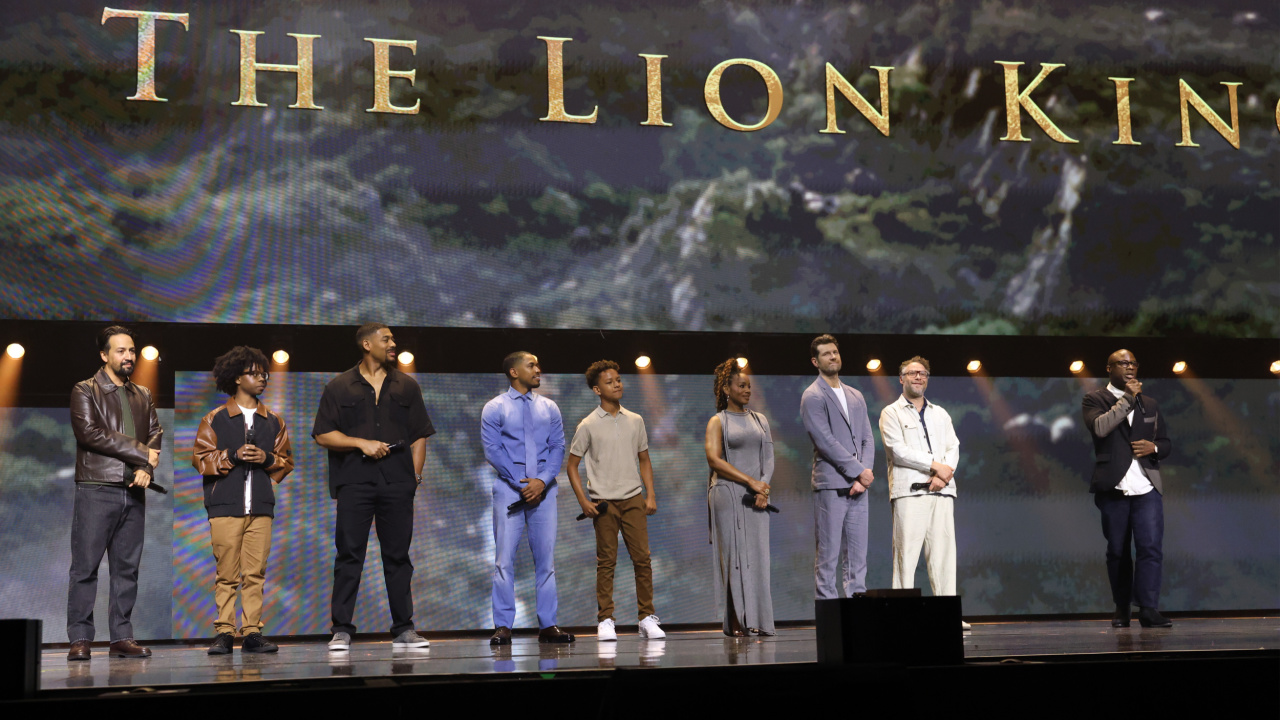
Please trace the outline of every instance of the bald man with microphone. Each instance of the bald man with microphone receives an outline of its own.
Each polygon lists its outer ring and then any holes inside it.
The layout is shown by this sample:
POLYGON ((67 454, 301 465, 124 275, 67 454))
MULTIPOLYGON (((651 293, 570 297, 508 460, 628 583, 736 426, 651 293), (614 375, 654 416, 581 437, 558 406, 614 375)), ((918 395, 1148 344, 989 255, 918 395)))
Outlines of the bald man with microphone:
POLYGON ((1172 451, 1168 427, 1156 401, 1143 393, 1143 383, 1136 378, 1139 364, 1131 351, 1120 349, 1108 358, 1109 385, 1084 395, 1082 417, 1094 440, 1095 461, 1090 490, 1101 513, 1103 532, 1107 542, 1106 556, 1109 581, 1116 609, 1111 623, 1115 628, 1130 627, 1131 605, 1139 605, 1139 621, 1143 628, 1168 628, 1173 624, 1157 611, 1162 569, 1163 511, 1163 488, 1159 465, 1172 451), (1136 547, 1136 561, 1131 555, 1130 545, 1136 547))

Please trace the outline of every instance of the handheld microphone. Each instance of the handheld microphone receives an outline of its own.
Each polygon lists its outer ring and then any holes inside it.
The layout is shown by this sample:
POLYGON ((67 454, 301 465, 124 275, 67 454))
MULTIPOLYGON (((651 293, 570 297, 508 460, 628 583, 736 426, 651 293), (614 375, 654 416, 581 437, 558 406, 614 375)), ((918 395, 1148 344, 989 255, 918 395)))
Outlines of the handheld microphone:
MULTIPOLYGON (((597 512, 602 513, 607 509, 608 505, 607 501, 602 500, 598 502, 595 506, 597 512)), ((581 513, 575 518, 579 521, 586 519, 587 517, 586 513, 581 513)))
MULTIPOLYGON (((743 496, 742 501, 743 505, 754 508, 756 495, 752 493, 743 496)), ((775 513, 780 513, 780 509, 771 504, 767 504, 765 511, 775 513)))

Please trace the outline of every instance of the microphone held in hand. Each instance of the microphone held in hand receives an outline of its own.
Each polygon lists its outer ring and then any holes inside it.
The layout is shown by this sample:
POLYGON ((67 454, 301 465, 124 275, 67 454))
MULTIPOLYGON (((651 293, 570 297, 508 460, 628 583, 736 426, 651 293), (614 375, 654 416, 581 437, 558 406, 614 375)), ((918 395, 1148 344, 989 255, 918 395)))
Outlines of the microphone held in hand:
MULTIPOLYGON (((595 507, 598 513, 603 514, 606 510, 608 506, 608 502, 603 500, 596 503, 595 507)), ((575 518, 579 521, 586 519, 588 517, 586 513, 581 513, 575 518)))
MULTIPOLYGON (((753 508, 755 507, 755 501, 756 495, 752 493, 743 496, 742 501, 743 505, 753 508)), ((780 513, 780 509, 769 503, 764 509, 764 511, 775 513, 780 513)))

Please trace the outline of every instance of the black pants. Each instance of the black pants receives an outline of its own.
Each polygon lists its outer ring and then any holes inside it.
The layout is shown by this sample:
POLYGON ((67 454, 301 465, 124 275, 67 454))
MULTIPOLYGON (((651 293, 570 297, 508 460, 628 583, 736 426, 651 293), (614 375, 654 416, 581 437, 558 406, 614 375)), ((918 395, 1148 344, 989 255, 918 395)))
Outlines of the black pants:
POLYGON ((97 593, 98 572, 104 553, 107 555, 110 578, 109 620, 110 640, 115 641, 133 638, 131 615, 137 596, 139 566, 143 548, 145 520, 144 488, 76 484, 71 535, 71 553, 67 613, 67 630, 69 641, 93 640, 95 636, 94 609, 97 593))
POLYGON ((392 619, 391 631, 394 636, 414 627, 411 583, 413 568, 409 555, 413 526, 413 502, 417 485, 413 482, 388 484, 380 480, 375 484, 351 484, 338 488, 335 539, 336 552, 332 601, 332 632, 354 633, 356 629, 352 622, 366 553, 371 522, 376 519, 376 531, 380 547, 389 606, 392 619))
POLYGON ((1103 532, 1107 542, 1106 556, 1109 580, 1115 605, 1126 606, 1132 603, 1142 607, 1158 608, 1162 569, 1162 543, 1164 526, 1162 496, 1158 491, 1153 490, 1143 495, 1127 496, 1118 491, 1095 494, 1095 504, 1101 511, 1103 532), (1136 552, 1136 562, 1131 553, 1131 544, 1136 552))

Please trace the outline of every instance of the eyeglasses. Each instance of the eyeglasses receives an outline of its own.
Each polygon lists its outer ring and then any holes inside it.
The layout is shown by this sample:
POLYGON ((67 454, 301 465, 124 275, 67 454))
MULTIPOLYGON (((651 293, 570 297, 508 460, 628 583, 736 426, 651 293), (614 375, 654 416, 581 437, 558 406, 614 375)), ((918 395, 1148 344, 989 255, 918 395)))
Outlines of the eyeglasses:
POLYGON ((268 372, 262 371, 258 371, 246 370, 241 374, 265 381, 269 380, 270 376, 268 372))
POLYGON ((915 377, 923 379, 927 379, 930 377, 930 373, 927 371, 907 371, 900 374, 904 377, 915 377))
POLYGON ((1129 367, 1135 369, 1139 367, 1138 361, 1129 361, 1125 360, 1123 361, 1115 361, 1111 364, 1115 366, 1125 367, 1129 367))

